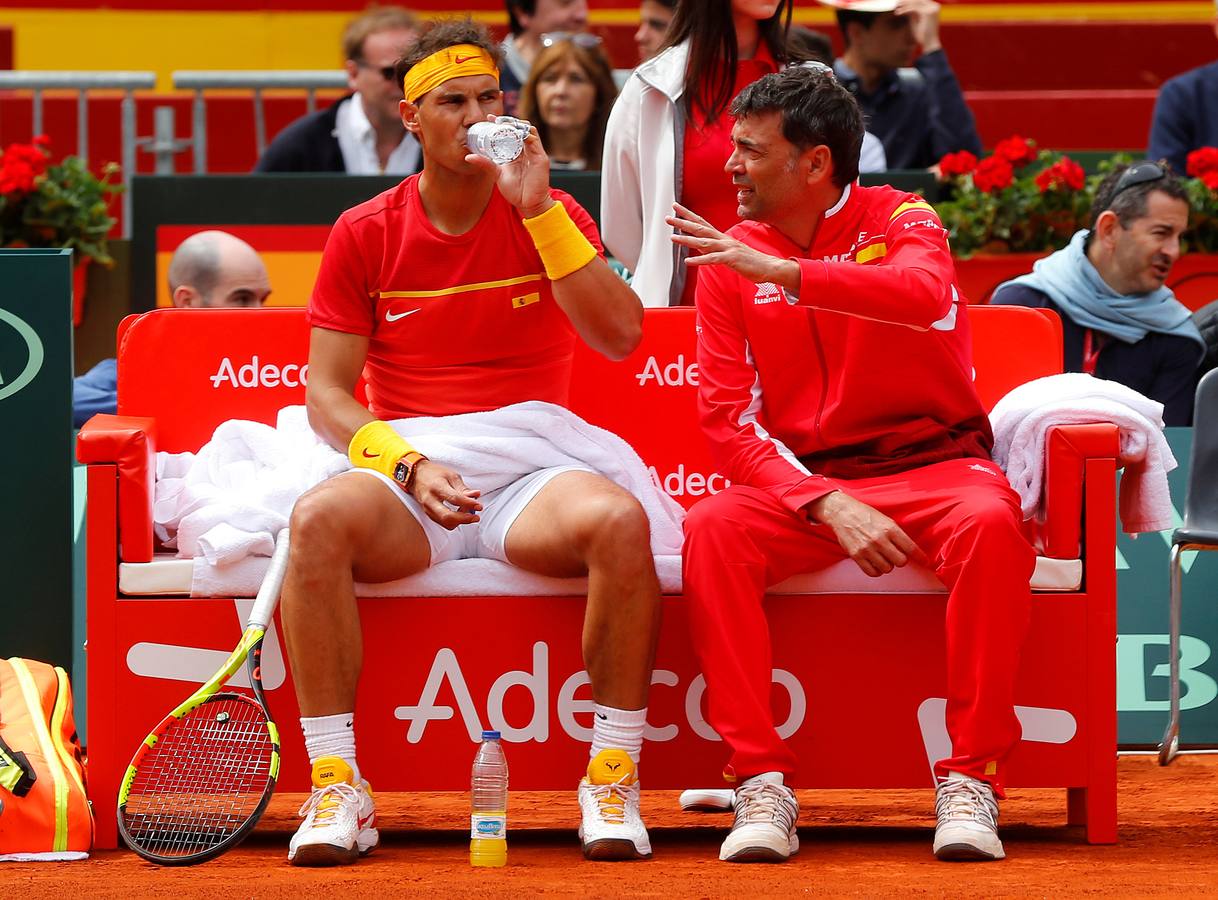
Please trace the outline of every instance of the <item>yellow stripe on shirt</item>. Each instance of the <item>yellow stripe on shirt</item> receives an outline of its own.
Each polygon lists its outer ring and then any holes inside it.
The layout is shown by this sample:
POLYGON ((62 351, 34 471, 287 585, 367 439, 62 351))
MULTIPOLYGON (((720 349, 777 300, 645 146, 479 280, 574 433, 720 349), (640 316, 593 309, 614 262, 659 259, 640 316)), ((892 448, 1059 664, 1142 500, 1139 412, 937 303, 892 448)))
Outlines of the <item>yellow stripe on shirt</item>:
POLYGON ((896 208, 890 217, 890 222, 906 212, 913 210, 925 210, 934 213, 934 208, 928 203, 924 201, 911 201, 903 203, 896 208))
POLYGON ((886 243, 882 242, 877 242, 866 247, 858 251, 855 261, 860 264, 886 256, 887 250, 886 243))
POLYGON ((441 297, 461 293, 505 287, 534 282, 541 282, 542 274, 534 274, 504 280, 458 285, 440 290, 420 291, 381 291, 378 296, 382 299, 416 299, 441 297))

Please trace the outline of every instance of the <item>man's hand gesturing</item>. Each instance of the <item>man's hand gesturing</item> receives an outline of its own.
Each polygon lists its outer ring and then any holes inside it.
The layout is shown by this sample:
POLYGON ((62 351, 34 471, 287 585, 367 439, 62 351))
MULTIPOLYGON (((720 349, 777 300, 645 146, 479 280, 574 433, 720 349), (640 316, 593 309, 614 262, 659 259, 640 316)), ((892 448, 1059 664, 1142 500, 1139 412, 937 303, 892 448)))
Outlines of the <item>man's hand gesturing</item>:
POLYGON ((414 478, 409 493, 423 508, 429 518, 450 531, 460 525, 478 521, 482 506, 478 501, 481 491, 469 489, 457 472, 429 459, 418 461, 414 478))
POLYGON ((800 269, 796 262, 763 253, 719 231, 703 218, 680 204, 674 203, 675 215, 666 217, 665 222, 674 228, 673 242, 690 248, 696 255, 689 256, 685 263, 690 266, 718 264, 727 266, 754 283, 770 282, 798 294, 800 282, 800 269))
POLYGON ((912 561, 925 564, 927 558, 909 536, 891 518, 838 490, 822 497, 805 507, 811 520, 829 526, 842 547, 866 575, 876 578, 912 561))

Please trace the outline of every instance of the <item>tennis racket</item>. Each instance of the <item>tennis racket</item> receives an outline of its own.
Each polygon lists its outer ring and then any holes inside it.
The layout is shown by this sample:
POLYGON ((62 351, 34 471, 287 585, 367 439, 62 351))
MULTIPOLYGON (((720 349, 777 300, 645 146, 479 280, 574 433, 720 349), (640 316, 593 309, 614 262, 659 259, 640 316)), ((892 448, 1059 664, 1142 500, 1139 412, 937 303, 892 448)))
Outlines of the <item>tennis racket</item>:
POLYGON ((279 730, 270 716, 262 685, 260 663, 263 636, 276 607, 287 567, 288 529, 281 531, 270 564, 237 647, 213 677, 163 719, 139 746, 126 772, 119 792, 117 815, 119 833, 130 848, 149 861, 165 865, 190 865, 213 859, 235 846, 251 831, 265 809, 276 784, 280 758, 279 730), (254 696, 221 690, 245 661, 254 696))

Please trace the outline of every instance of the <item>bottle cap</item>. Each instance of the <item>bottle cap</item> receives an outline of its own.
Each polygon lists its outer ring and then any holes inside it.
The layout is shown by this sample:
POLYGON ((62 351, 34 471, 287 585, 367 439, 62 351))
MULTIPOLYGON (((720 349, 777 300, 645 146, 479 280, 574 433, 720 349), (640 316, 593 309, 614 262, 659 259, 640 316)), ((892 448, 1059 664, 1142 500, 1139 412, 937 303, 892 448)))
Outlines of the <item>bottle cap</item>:
POLYGON ((484 730, 482 733, 482 740, 501 740, 501 735, 499 731, 484 730))

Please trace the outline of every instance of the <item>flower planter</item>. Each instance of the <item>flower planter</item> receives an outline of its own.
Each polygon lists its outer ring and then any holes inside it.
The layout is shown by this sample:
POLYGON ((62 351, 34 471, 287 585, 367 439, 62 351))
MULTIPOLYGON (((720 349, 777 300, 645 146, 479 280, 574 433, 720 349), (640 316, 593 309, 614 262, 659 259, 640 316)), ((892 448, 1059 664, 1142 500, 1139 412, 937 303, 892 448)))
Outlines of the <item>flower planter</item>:
MULTIPOLYGON (((995 288, 1007 280, 1032 271, 1033 262, 1049 254, 1044 253, 984 254, 979 252, 968 259, 955 261, 958 284, 970 304, 988 303, 995 288)), ((1194 311, 1218 298, 1218 254, 1185 254, 1173 267, 1167 282, 1182 303, 1194 311)))

